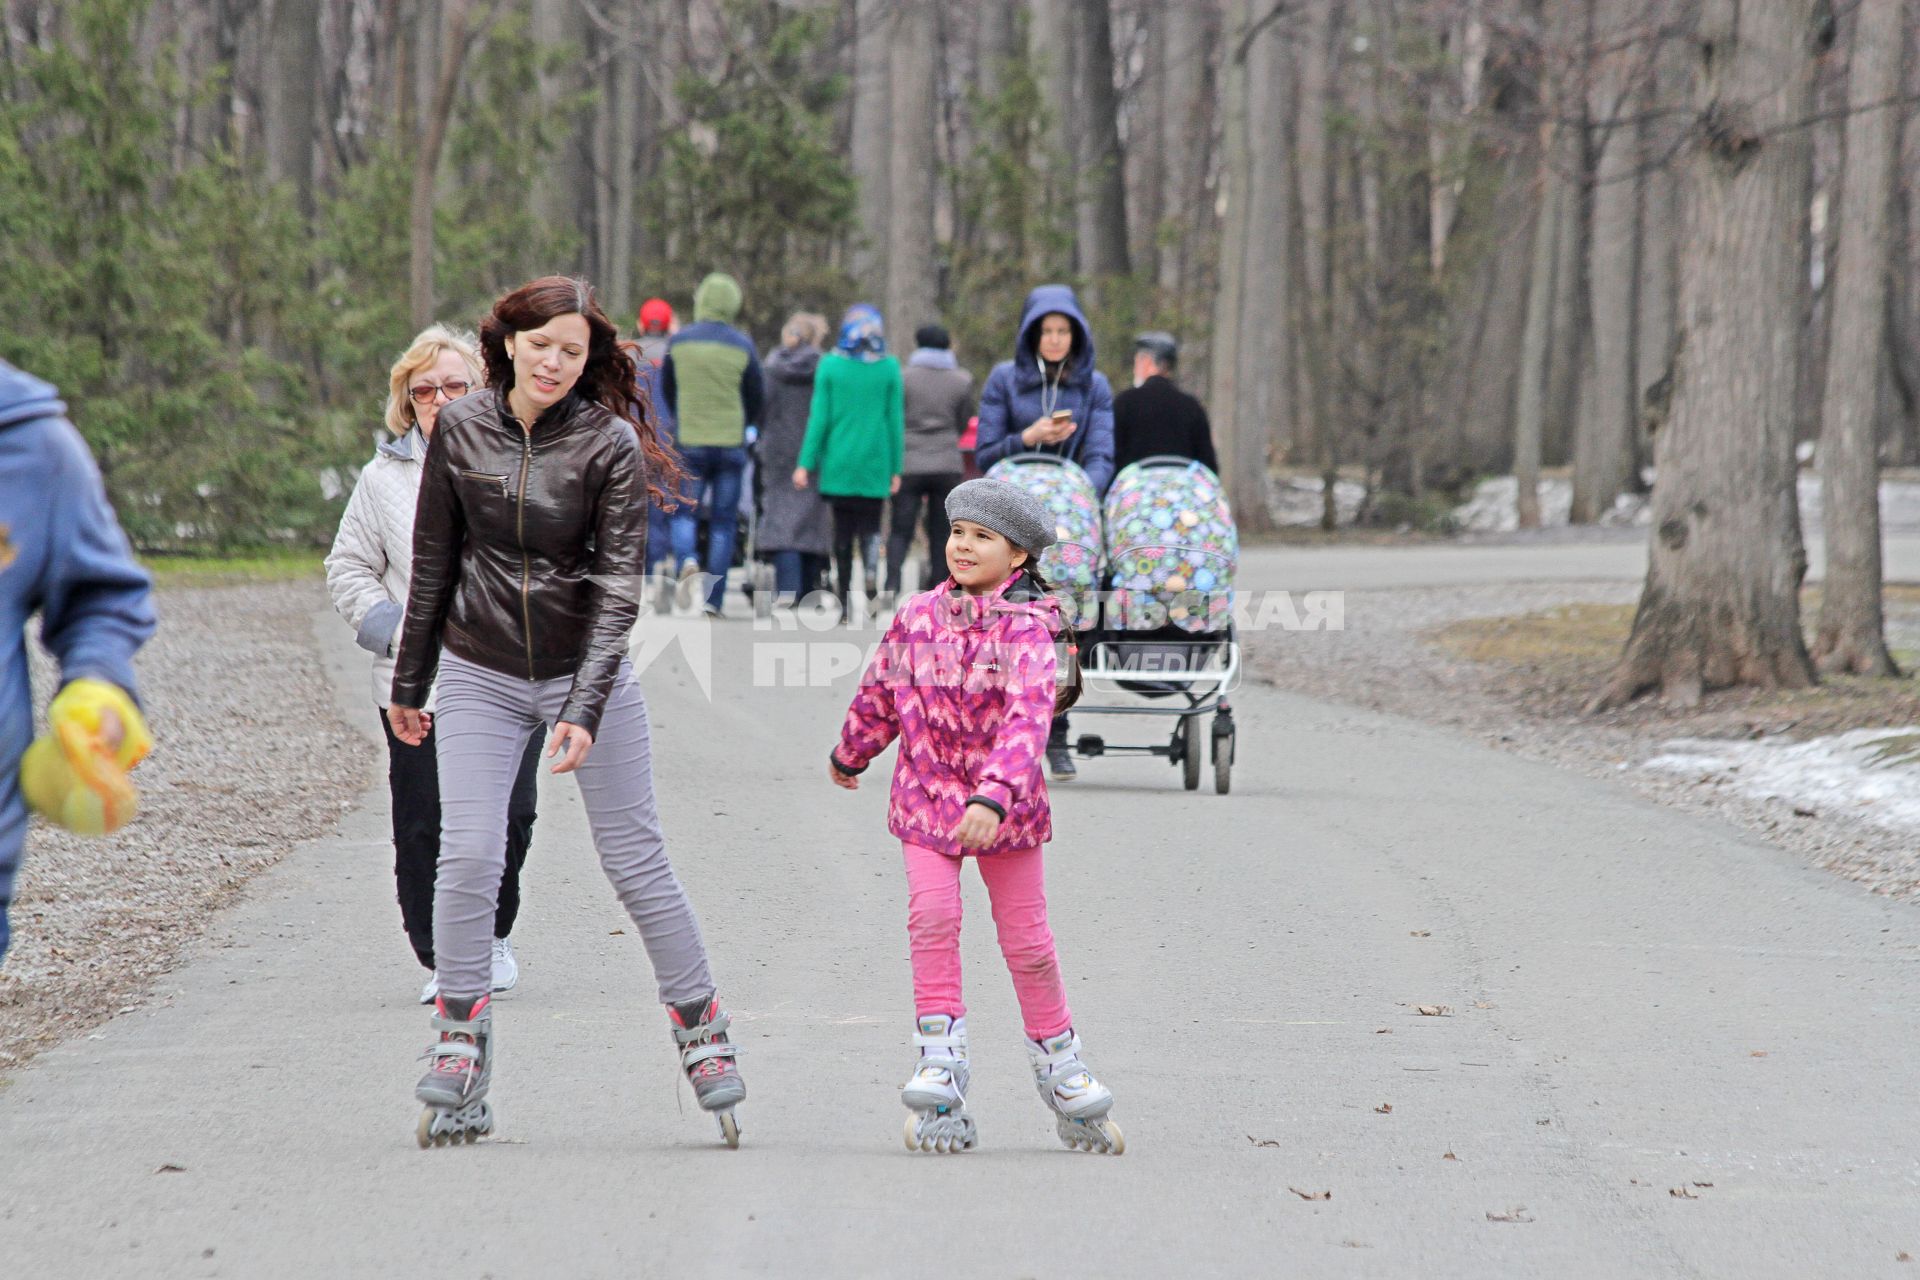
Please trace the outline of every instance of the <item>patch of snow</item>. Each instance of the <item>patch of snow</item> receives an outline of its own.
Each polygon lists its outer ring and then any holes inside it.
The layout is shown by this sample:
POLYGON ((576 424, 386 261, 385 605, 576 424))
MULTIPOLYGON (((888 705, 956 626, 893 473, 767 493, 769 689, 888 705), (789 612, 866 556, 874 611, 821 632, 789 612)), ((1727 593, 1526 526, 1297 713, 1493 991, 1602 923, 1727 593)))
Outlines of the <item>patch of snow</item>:
MULTIPOLYGON (((1478 485, 1471 499, 1453 510, 1456 523, 1464 532, 1505 533, 1518 530, 1517 480, 1511 475, 1488 478, 1478 485)), ((1920 484, 1908 479, 1883 480, 1879 487, 1880 515, 1883 531, 1920 531, 1920 484)), ((1572 489, 1569 479, 1548 476, 1537 484, 1543 528, 1562 527, 1569 523, 1572 489)), ((1823 508, 1821 479, 1815 471, 1801 471, 1796 478, 1803 534, 1811 536, 1819 533, 1823 508)), ((1598 522, 1604 526, 1645 526, 1651 523, 1651 504, 1643 494, 1619 494, 1612 509, 1598 522)), ((1317 484, 1313 491, 1317 502, 1317 484)))
MULTIPOLYGON (((1269 508, 1276 522, 1283 527, 1317 527, 1321 520, 1324 504, 1323 486, 1319 479, 1300 477, 1269 477, 1269 508)), ((1337 480, 1334 487, 1337 522, 1344 527, 1354 521, 1366 491, 1364 486, 1354 481, 1337 480)))
POLYGON ((1708 739, 1678 739, 1666 742, 1663 753, 1645 762, 1642 768, 1688 777, 1697 784, 1719 783, 1755 799, 1776 799, 1823 815, 1845 815, 1877 827, 1898 831, 1920 831, 1920 791, 1914 766, 1877 763, 1872 759, 1886 738, 1920 733, 1920 726, 1862 729, 1805 741, 1773 740, 1735 741, 1708 739))

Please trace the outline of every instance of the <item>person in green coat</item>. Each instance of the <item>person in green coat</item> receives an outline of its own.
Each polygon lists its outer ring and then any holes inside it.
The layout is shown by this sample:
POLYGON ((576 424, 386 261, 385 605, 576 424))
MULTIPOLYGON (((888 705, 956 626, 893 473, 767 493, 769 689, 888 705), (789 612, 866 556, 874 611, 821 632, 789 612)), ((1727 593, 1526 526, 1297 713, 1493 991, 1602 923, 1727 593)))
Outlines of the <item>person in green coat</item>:
MULTIPOLYGON (((856 542, 870 559, 887 499, 898 490, 904 459, 904 416, 901 368, 897 358, 887 353, 881 313, 868 304, 851 307, 843 320, 837 347, 818 365, 806 436, 791 482, 801 490, 816 482, 833 515, 833 552, 840 601, 845 618, 853 617, 853 558, 856 542)), ((868 582, 875 581, 877 565, 865 565, 868 582)))

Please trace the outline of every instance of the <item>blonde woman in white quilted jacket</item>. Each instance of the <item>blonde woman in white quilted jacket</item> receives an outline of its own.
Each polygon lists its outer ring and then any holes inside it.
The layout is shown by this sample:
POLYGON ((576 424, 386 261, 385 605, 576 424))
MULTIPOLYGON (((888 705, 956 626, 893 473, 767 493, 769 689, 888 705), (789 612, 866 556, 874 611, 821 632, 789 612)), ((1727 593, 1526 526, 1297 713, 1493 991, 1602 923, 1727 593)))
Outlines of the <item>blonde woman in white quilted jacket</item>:
MULTIPOLYGON (((439 853, 441 816, 435 739, 429 714, 427 739, 413 747, 396 738, 386 716, 394 665, 393 658, 409 587, 414 515, 426 446, 442 407, 481 386, 481 364, 472 340, 437 324, 420 333, 392 368, 384 424, 395 439, 380 446, 357 480, 326 563, 329 590, 335 608, 356 631, 358 643, 372 654, 372 695, 388 748, 396 885, 403 926, 418 961, 430 974, 419 998, 424 1005, 434 1001, 433 894, 439 853)), ((495 915, 492 972, 493 990, 505 991, 518 981, 518 963, 509 937, 520 905, 519 880, 535 821, 536 776, 541 740, 531 734, 513 788, 508 814, 507 857, 495 915)))

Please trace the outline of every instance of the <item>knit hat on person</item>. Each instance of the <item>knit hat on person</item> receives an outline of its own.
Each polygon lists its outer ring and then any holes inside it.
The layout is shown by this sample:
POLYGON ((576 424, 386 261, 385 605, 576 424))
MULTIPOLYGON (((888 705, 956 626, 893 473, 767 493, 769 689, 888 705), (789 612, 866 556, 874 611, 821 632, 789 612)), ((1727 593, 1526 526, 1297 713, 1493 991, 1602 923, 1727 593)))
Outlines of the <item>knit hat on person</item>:
POLYGON ((671 327, 674 317, 672 306, 664 299, 656 297, 645 300, 638 311, 638 321, 642 331, 649 333, 664 333, 671 327))
POLYGON ((1056 543, 1055 523, 1039 501, 1025 490, 1005 481, 987 478, 977 478, 963 482, 951 491, 945 504, 949 521, 968 520, 1001 534, 1016 546, 1035 554, 1056 543))
POLYGON ((694 298, 695 321, 711 321, 732 324, 738 316, 742 303, 742 294, 739 284, 730 276, 721 272, 714 272, 705 277, 696 290, 694 298))

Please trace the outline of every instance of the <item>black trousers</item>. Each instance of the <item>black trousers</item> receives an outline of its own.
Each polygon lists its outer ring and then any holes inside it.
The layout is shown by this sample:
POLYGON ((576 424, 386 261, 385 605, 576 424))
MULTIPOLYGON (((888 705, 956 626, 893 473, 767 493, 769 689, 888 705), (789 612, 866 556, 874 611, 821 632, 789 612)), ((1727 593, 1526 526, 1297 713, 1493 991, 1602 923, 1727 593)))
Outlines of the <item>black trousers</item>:
MULTIPOLYGON (((403 926, 419 962, 429 970, 434 969, 433 930, 434 889, 440 845, 441 813, 436 746, 431 732, 419 746, 410 746, 396 737, 384 712, 379 713, 388 748, 396 885, 403 926)), ((506 839, 506 865, 501 882, 494 924, 494 937, 509 937, 520 905, 520 875, 530 844, 536 814, 537 774, 543 735, 535 733, 530 736, 510 795, 506 839)))
POLYGON ((962 478, 958 473, 903 474, 899 491, 893 498, 887 560, 886 589, 897 594, 901 588, 904 563, 912 542, 916 521, 923 522, 929 548, 928 579, 920 584, 922 591, 934 587, 946 577, 945 545, 950 528, 945 509, 946 498, 962 478))
MULTIPOLYGON (((853 559, 856 545, 864 546, 866 538, 879 532, 886 501, 880 498, 824 495, 830 506, 832 514, 833 557, 838 577, 837 590, 844 606, 850 603, 853 584, 853 559)), ((870 574, 874 565, 865 567, 870 574)))

